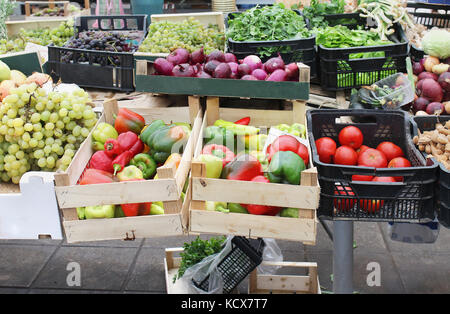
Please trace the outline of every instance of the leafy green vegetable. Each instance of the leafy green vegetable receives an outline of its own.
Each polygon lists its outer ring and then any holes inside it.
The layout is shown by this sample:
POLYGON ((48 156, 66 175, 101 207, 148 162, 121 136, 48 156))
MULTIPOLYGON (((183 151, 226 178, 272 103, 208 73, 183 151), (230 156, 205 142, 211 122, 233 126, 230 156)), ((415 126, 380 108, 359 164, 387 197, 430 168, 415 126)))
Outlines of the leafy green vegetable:
POLYGON ((381 40, 378 34, 369 30, 365 30, 360 28, 356 29, 350 29, 347 27, 342 25, 338 25, 333 27, 329 26, 322 29, 315 29, 314 31, 316 34, 316 45, 322 45, 327 48, 346 48, 351 47, 374 46, 390 44, 393 42, 389 41, 381 40))
MULTIPOLYGON (((345 0, 332 0, 329 2, 320 2, 317 0, 312 0, 309 7, 304 7, 302 12, 305 17, 309 19, 311 27, 316 28, 320 28, 329 26, 329 22, 324 19, 323 15, 337 14, 341 14, 345 12, 344 8, 345 6, 345 0)), ((298 6, 296 5, 291 8, 298 8, 298 6)), ((340 23, 337 20, 336 23, 340 23)))
MULTIPOLYGON (((228 24, 227 37, 239 42, 252 41, 259 41, 290 40, 294 39, 307 38, 311 36, 310 32, 307 28, 304 18, 292 10, 285 8, 283 4, 279 3, 272 6, 265 6, 263 7, 257 6, 239 14, 235 14, 233 18, 228 20, 228 24)), ((257 52, 261 57, 275 55, 277 52, 284 53, 290 52, 290 46, 276 47, 260 47, 257 52)))
POLYGON ((220 237, 214 237, 208 240, 203 240, 198 237, 193 241, 189 243, 184 243, 183 248, 184 248, 184 252, 180 254, 181 258, 180 268, 177 273, 173 278, 173 282, 182 277, 186 270, 190 267, 202 261, 206 257, 219 252, 222 250, 222 246, 226 238, 224 236, 220 237))

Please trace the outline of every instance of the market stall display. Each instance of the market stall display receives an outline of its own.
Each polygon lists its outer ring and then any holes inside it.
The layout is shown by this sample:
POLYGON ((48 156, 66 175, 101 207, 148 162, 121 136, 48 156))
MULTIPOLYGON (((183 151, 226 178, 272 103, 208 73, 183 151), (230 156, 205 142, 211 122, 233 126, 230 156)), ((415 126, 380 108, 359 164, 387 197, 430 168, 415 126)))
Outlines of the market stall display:
POLYGON ((307 112, 309 138, 311 145, 314 165, 318 168, 321 198, 318 215, 331 219, 346 219, 375 221, 424 222, 434 219, 434 206, 436 198, 434 188, 437 181, 437 163, 430 159, 425 159, 415 147, 412 141, 410 123, 406 112, 387 110, 312 110, 307 112), (365 119, 364 122, 350 124, 336 120, 343 117, 365 119))
POLYGON ((55 80, 61 79, 64 83, 75 83, 83 87, 100 88, 129 92, 134 90, 134 63, 133 52, 137 50, 146 34, 146 15, 136 15, 124 16, 87 16, 79 17, 74 37, 62 47, 49 46, 48 50, 49 56, 48 71, 55 80))
POLYGON ((199 133, 202 118, 201 111, 196 112, 192 106, 192 115, 188 107, 158 108, 127 107, 131 112, 119 107, 116 99, 104 102, 104 112, 94 130, 75 157, 76 163, 64 173, 55 175, 55 190, 59 206, 63 213, 63 224, 68 242, 91 241, 113 239, 122 239, 133 234, 135 238, 175 235, 182 235, 187 221, 187 211, 190 200, 190 188, 186 189, 194 143, 199 133), (98 210, 104 214, 93 218, 117 217, 113 219, 91 219, 85 215, 90 211, 86 206, 92 206, 94 211, 98 210), (121 132, 127 130, 133 130, 135 125, 143 128, 143 122, 136 114, 143 117, 147 126, 138 136, 133 131, 121 132), (121 207, 124 216, 114 214, 114 206, 98 208, 99 205, 119 205, 130 204, 121 207), (145 144, 151 149, 149 154, 138 155, 134 153, 142 153, 145 144), (115 150, 129 146, 129 150, 121 153, 115 150), (162 206, 156 202, 163 202, 163 216, 161 209, 151 205, 162 206), (84 207, 85 219, 83 219, 83 209, 76 210, 77 207, 84 207), (192 131, 187 129, 188 124, 192 124, 192 131), (182 191, 186 191, 186 197, 182 198, 182 191), (170 151, 178 153, 171 156, 170 151), (171 123, 177 121, 178 125, 171 123), (135 150, 137 144, 140 148, 135 150))

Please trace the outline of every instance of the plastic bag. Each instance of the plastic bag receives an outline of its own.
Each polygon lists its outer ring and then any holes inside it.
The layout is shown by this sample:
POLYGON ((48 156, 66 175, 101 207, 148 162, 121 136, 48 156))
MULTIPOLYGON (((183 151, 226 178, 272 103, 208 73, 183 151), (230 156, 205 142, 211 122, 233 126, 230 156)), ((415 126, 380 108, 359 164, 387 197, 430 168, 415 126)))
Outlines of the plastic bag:
MULTIPOLYGON (((268 261, 279 262, 283 261, 283 256, 280 248, 277 244, 275 240, 276 239, 267 238, 262 239, 264 240, 265 246, 263 252, 263 261, 268 261)), ((261 264, 257 268, 258 273, 261 274, 271 275, 275 274, 278 269, 282 267, 280 266, 270 266, 261 264)))
POLYGON ((413 223, 389 223, 389 233, 391 240, 406 243, 434 243, 437 239, 439 232, 439 224, 437 220, 426 223, 421 223, 417 224, 413 223))
POLYGON ((222 250, 218 253, 209 256, 205 258, 200 262, 188 268, 179 280, 182 282, 183 286, 188 287, 188 293, 195 294, 223 294, 223 280, 222 276, 216 267, 222 260, 232 249, 232 245, 231 241, 234 236, 228 236, 225 242, 222 250), (195 286, 193 280, 200 283, 209 275, 208 284, 209 282, 208 292, 195 286))

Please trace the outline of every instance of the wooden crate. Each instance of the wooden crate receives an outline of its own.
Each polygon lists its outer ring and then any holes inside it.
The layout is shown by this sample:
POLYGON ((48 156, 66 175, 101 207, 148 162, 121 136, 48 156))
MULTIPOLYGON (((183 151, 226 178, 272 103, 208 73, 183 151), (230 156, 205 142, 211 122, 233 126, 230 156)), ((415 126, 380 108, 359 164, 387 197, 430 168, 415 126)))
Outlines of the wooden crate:
MULTIPOLYGON (((320 189, 318 182, 316 168, 309 168, 302 172, 301 185, 278 184, 206 178, 206 163, 192 161, 192 196, 189 225, 190 232, 199 233, 228 234, 251 237, 263 237, 297 241, 315 245, 317 220, 316 211, 319 203, 320 189), (205 201, 214 201, 299 208, 299 218, 219 212, 205 210, 205 201)), ((295 122, 306 124, 305 117, 306 102, 296 101, 292 103, 292 110, 256 110, 219 107, 219 97, 207 97, 205 115, 199 137, 195 146, 194 159, 200 154, 203 146, 203 130, 218 119, 234 121, 246 116, 251 118, 250 124, 256 126, 273 126, 282 123, 291 124, 295 122)), ((311 152, 309 150, 310 160, 309 165, 312 165, 311 152)))
POLYGON ((32 30, 46 28, 54 28, 58 27, 61 23, 73 18, 74 17, 57 17, 49 19, 30 20, 8 21, 6 22, 7 32, 9 37, 19 34, 21 28, 28 30, 32 30))
MULTIPOLYGON (((135 181, 87 185, 75 185, 86 167, 93 153, 90 136, 75 155, 73 165, 67 169, 67 173, 55 174, 55 190, 59 206, 62 211, 62 220, 68 243, 73 242, 133 238, 182 235, 187 224, 187 215, 190 199, 190 192, 189 190, 182 205, 180 196, 189 173, 194 144, 201 128, 202 113, 199 107, 149 108, 143 108, 141 103, 134 106, 128 102, 128 108, 142 115, 148 123, 156 119, 161 119, 168 123, 172 121, 192 123, 192 131, 178 168, 164 166, 157 168, 158 180, 135 181), (113 204, 149 202, 164 201, 165 215, 131 217, 107 219, 78 220, 76 207, 113 204)), ((119 106, 117 100, 113 99, 104 102, 104 112, 99 121, 112 123, 114 114, 117 114, 119 106)))
POLYGON ((271 293, 278 294, 321 294, 321 292, 317 269, 317 263, 299 262, 291 262, 285 261, 279 262, 263 261, 260 266, 276 266, 284 268, 303 268, 308 269, 308 275, 303 276, 295 275, 274 275, 258 274, 256 269, 250 274, 248 292, 250 294, 267 294, 271 293))
MULTIPOLYGON (((269 266, 276 266, 286 268, 307 268, 309 273, 307 276, 291 275, 267 275, 257 274, 257 268, 250 274, 248 290, 248 294, 269 293, 285 293, 308 294, 319 294, 321 293, 317 269, 317 263, 291 262, 275 262, 263 261, 260 265, 269 266)), ((169 294, 188 294, 189 292, 187 285, 179 280, 173 282, 173 278, 177 274, 181 261, 180 253, 183 252, 183 248, 166 248, 165 253, 164 264, 166 284, 166 292, 169 294)))
MULTIPOLYGON (((201 23, 206 26, 210 24, 218 25, 220 31, 225 31, 224 17, 222 12, 200 12, 196 13, 192 13, 170 14, 155 14, 151 15, 151 23, 162 21, 181 22, 191 17, 195 18, 201 23)), ((135 52, 134 55, 136 59, 154 60, 159 57, 166 57, 169 53, 161 53, 139 52, 135 52)))

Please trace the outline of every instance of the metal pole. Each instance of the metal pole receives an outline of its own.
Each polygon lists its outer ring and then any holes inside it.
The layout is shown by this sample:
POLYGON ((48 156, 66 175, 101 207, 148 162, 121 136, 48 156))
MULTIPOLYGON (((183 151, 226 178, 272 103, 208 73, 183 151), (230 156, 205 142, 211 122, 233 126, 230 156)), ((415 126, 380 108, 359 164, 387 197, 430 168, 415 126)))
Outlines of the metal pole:
POLYGON ((334 248, 333 259, 333 290, 335 294, 353 294, 353 221, 334 221, 333 224, 334 231, 333 232, 333 244, 334 248))

